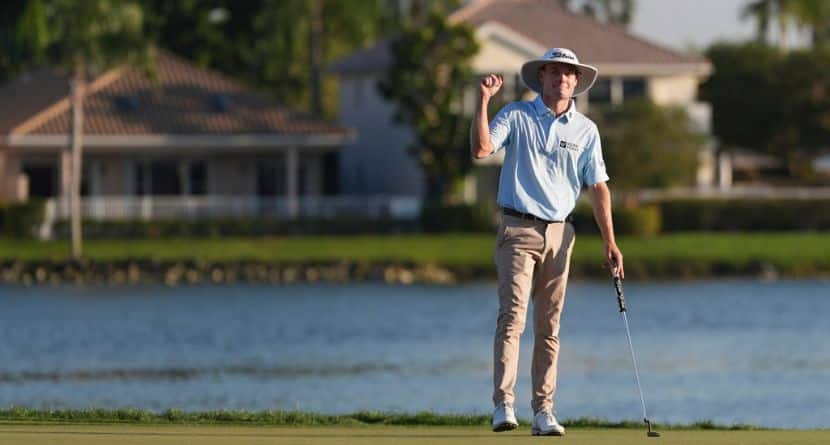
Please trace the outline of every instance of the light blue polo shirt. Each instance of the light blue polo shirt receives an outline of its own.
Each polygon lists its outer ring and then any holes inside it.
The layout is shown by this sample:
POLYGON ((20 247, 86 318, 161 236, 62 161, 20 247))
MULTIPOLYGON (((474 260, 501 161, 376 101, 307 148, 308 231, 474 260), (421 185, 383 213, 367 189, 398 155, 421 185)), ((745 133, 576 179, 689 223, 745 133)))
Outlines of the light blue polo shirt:
POLYGON ((572 212, 583 185, 589 186, 609 179, 602 156, 600 137, 595 123, 576 110, 573 100, 568 110, 557 118, 542 100, 540 95, 535 100, 512 102, 500 110, 490 124, 490 139, 496 153, 503 147, 506 151, 500 177, 498 196, 498 206, 507 207, 548 220, 564 220, 572 212))

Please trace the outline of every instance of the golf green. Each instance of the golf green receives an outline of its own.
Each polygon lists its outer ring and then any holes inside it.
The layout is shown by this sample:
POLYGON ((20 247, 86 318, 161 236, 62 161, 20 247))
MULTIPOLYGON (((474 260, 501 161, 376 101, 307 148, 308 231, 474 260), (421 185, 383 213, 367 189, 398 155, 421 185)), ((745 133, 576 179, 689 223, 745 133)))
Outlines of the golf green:
POLYGON ((661 438, 647 438, 644 431, 633 429, 592 429, 570 428, 565 437, 531 437, 526 426, 508 433, 492 433, 485 427, 405 427, 393 426, 316 427, 223 426, 209 425, 99 425, 23 424, 1 423, 0 428, 0 444, 37 445, 58 443, 68 445, 78 444, 93 445, 145 444, 150 445, 196 443, 208 445, 267 444, 330 444, 334 445, 349 444, 455 444, 466 445, 494 443, 537 444, 541 441, 566 442, 570 444, 700 444, 750 444, 754 445, 775 444, 830 444, 830 431, 755 430, 751 431, 666 430, 661 438))

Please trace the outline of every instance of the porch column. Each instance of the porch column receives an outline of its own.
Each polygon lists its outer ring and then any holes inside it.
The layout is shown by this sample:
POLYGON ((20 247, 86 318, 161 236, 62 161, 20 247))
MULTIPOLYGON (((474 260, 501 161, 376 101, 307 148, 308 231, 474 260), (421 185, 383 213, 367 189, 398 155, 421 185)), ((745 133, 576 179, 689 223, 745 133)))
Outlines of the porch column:
POLYGON ((6 200, 11 198, 10 181, 10 177, 7 170, 7 159, 8 155, 6 150, 0 149, 0 199, 6 200))
POLYGON ((150 167, 150 161, 143 160, 138 162, 142 173, 142 191, 143 195, 141 201, 141 216, 142 220, 147 221, 152 219, 152 195, 151 197, 152 189, 152 170, 150 167))
POLYGON ((732 162, 731 155, 726 152, 721 152, 718 158, 718 185, 721 190, 729 189, 732 185, 732 162))
POLYGON ((288 216, 292 219, 296 218, 298 211, 298 184, 299 156, 298 149, 295 147, 291 147, 286 152, 286 157, 285 168, 287 208, 288 216))
POLYGON ((610 80, 610 91, 611 101, 612 105, 617 106, 622 104, 624 99, 624 95, 623 80, 621 77, 612 77, 610 80))

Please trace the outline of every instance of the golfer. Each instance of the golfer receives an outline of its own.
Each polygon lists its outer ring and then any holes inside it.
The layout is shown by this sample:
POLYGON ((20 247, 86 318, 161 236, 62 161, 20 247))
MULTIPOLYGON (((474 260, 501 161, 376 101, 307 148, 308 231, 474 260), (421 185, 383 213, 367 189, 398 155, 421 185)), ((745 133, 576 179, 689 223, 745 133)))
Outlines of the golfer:
POLYGON ((560 318, 563 309, 571 254, 575 236, 573 227, 567 220, 583 187, 588 187, 594 215, 604 241, 605 261, 614 266, 623 278, 623 257, 616 243, 612 223, 610 197, 598 130, 593 122, 575 109, 574 96, 586 92, 597 78, 597 68, 580 63, 575 53, 569 49, 555 48, 548 51, 540 58, 526 62, 521 69, 522 80, 539 95, 534 100, 512 102, 499 111, 492 122, 488 122, 488 103, 503 85, 502 77, 491 74, 481 79, 479 86, 480 95, 471 129, 471 153, 476 159, 491 156, 503 147, 505 154, 499 182, 498 202, 503 214, 497 236, 495 257, 498 279, 499 310, 494 345, 494 403, 493 430, 498 432, 517 428, 514 388, 517 376, 520 337, 524 329, 529 299, 533 302, 534 345, 531 374, 532 384, 533 435, 564 435, 565 431, 553 415, 553 397, 556 389, 560 318))

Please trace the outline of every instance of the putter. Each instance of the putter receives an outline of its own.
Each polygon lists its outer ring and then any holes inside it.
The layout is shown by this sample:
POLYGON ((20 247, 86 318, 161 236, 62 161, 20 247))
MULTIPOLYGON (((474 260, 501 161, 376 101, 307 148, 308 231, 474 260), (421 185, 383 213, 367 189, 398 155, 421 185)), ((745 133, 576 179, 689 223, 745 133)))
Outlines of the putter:
POLYGON ((634 350, 627 315, 627 311, 622 286, 622 281, 619 275, 616 264, 612 264, 612 271, 619 309, 623 319, 626 332, 634 370, 635 378, 638 389, 643 411, 643 418, 648 428, 647 437, 660 437, 660 433, 652 430, 652 424, 648 417, 642 389, 639 376, 637 363, 634 350))

